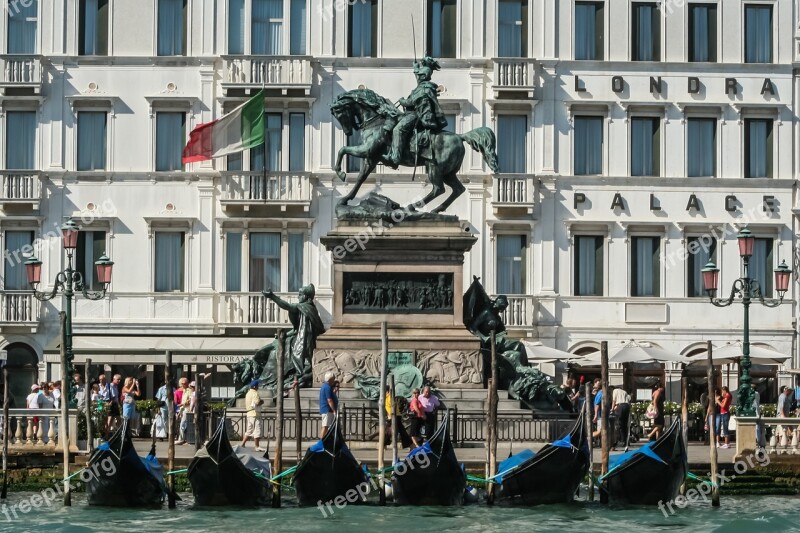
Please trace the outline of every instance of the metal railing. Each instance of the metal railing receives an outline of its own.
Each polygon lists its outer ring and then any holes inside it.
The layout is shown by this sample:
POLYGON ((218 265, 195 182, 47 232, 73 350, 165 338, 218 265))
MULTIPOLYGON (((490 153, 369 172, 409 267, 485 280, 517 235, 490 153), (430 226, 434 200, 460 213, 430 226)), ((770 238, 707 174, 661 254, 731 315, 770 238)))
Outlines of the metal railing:
POLYGON ((17 171, 4 170, 2 173, 2 189, 0 189, 0 200, 9 201, 37 201, 41 199, 41 195, 40 178, 38 172, 29 170, 17 171))
POLYGON ((224 61, 224 84, 288 87, 310 87, 312 80, 312 69, 310 59, 305 57, 287 56, 249 56, 245 57, 225 56, 224 61))
POLYGON ((18 55, 2 55, 0 59, 3 75, 2 84, 7 85, 38 85, 42 83, 42 70, 41 61, 39 56, 18 55))
POLYGON ((3 291, 0 295, 0 322, 5 323, 15 323, 20 324, 33 323, 37 323, 39 318, 39 302, 35 300, 30 291, 3 291))
POLYGON ((266 175, 262 172, 225 172, 223 183, 223 201, 246 202, 270 202, 281 203, 288 202, 311 203, 311 189, 309 173, 270 172, 266 175))

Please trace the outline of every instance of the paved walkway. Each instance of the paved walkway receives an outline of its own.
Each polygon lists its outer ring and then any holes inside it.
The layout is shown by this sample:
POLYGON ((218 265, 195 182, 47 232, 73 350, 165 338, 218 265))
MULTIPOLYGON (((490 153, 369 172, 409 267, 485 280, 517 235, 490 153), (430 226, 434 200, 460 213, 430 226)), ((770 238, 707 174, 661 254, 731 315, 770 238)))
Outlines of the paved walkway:
MULTIPOLYGON (((475 443, 467 446, 456 448, 456 455, 461 462, 473 467, 484 464, 486 460, 486 450, 482 443, 475 443)), ((377 465, 377 443, 363 442, 351 442, 349 446, 358 460, 369 465, 377 465)), ((503 442, 498 444, 498 456, 501 460, 509 456, 509 453, 516 453, 527 448, 535 451, 543 447, 544 443, 525 442, 513 443, 503 442)), ((710 463, 708 446, 697 442, 690 442, 688 453, 689 463, 706 465, 710 463)), ((184 464, 195 454, 195 445, 186 444, 175 446, 175 456, 178 464, 184 464)), ((284 441, 283 450, 283 460, 286 465, 293 464, 296 459, 296 441, 284 441)), ((728 449, 718 449, 718 462, 722 464, 734 462, 735 447, 728 449)), ((143 455, 148 453, 151 444, 149 440, 137 440, 134 447, 143 455)), ((164 463, 167 457, 167 443, 157 442, 157 455, 164 463)), ((385 454, 387 465, 391 460, 392 448, 387 445, 385 454)), ((601 459, 599 449, 594 449, 594 459, 597 464, 601 459)), ((275 443, 270 441, 269 448, 270 456, 274 457, 275 443)), ((302 453, 313 443, 309 442, 303 442, 302 453)), ((401 458, 407 453, 408 449, 402 449, 398 452, 401 458)), ((630 446, 633 450, 645 443, 643 441, 630 446)), ((611 454, 622 453, 619 449, 611 454)), ((266 446, 266 441, 261 442, 262 447, 266 446)), ((248 446, 252 451, 252 444, 248 442, 248 446)))

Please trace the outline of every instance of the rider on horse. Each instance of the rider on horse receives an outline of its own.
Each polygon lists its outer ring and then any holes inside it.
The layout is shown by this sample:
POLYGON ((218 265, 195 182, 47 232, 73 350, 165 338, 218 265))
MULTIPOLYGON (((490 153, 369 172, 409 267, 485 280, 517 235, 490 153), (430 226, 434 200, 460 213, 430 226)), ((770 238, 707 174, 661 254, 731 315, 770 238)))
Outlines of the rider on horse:
POLYGON ((408 145, 411 136, 415 129, 429 130, 433 132, 439 132, 447 126, 447 120, 438 102, 438 85, 430 81, 434 70, 440 70, 441 68, 438 62, 430 57, 425 57, 420 61, 414 63, 414 71, 418 84, 407 99, 400 99, 399 103, 406 108, 406 112, 394 127, 391 151, 387 159, 395 167, 401 163, 404 153, 404 147, 408 145))

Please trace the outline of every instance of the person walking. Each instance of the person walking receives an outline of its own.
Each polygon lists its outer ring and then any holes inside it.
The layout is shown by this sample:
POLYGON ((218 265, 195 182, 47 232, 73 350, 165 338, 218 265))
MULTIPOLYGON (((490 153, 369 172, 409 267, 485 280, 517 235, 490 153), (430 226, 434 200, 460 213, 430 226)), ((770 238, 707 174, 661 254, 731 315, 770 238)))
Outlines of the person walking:
POLYGON ((334 392, 333 388, 335 381, 335 375, 331 372, 327 372, 324 376, 324 382, 320 390, 320 408, 321 420, 320 439, 324 438, 334 421, 337 414, 338 404, 338 398, 334 392))
POLYGON ((258 391, 260 381, 256 379, 250 382, 250 389, 246 395, 245 400, 245 405, 247 410, 246 417, 246 430, 241 445, 244 449, 249 438, 253 438, 256 452, 261 452, 266 451, 260 445, 260 440, 262 433, 262 422, 261 407, 264 402, 258 391))
POLYGON ((664 431, 665 423, 665 414, 664 410, 665 402, 665 392, 659 381, 653 388, 651 404, 654 413, 653 420, 653 427, 648 436, 649 441, 654 441, 658 439, 664 431))
MULTIPOLYGON (((613 390, 612 397, 612 405, 611 410, 616 415, 618 427, 617 433, 618 441, 624 442, 624 451, 627 452, 629 447, 630 419, 630 395, 621 387, 617 387, 613 390)), ((616 450, 616 441, 611 449, 616 450)))
MULTIPOLYGON (((39 403, 41 409, 55 409, 55 400, 51 391, 51 384, 43 381, 40 386, 39 403)), ((49 442, 50 416, 44 416, 40 418, 40 423, 42 435, 42 442, 46 444, 49 442)))
POLYGON ((192 414, 191 410, 194 393, 195 382, 193 381, 188 384, 188 388, 181 391, 181 403, 179 411, 180 424, 179 429, 179 440, 174 444, 182 445, 187 443, 190 439, 190 425, 192 421, 192 414))
MULTIPOLYGON (((386 441, 388 445, 395 439, 399 439, 402 448, 408 448, 411 444, 411 440, 402 422, 402 410, 400 404, 401 397, 392 398, 391 393, 387 388, 385 399, 385 409, 387 416, 387 426, 386 433, 392 437, 386 441), (392 417, 396 418, 396 434, 392 435, 392 417)), ((405 397, 401 400, 405 403, 405 397)))
POLYGON ((121 394, 120 387, 122 378, 120 374, 114 374, 108 389, 110 398, 109 402, 110 408, 108 422, 108 430, 110 431, 118 425, 121 413, 120 404, 121 394))
POLYGON ((412 441, 414 448, 419 448, 422 444, 422 438, 421 429, 424 424, 426 416, 425 412, 419 399, 420 393, 420 389, 416 388, 412 392, 412 398, 410 402, 411 420, 410 432, 412 441))
POLYGON ((721 389, 721 394, 716 397, 715 403, 719 408, 719 414, 717 418, 717 447, 725 449, 729 448, 729 435, 728 426, 730 418, 730 413, 729 411, 732 399, 727 386, 723 386, 721 389), (720 438, 724 436, 724 444, 720 446, 720 438))
MULTIPOLYGON (((31 387, 31 393, 26 398, 26 405, 28 409, 41 409, 40 388, 40 384, 34 383, 31 387)), ((39 417, 33 416, 35 417, 31 417, 32 434, 36 437, 39 425, 39 417)))
POLYGON ((425 423, 424 421, 425 433, 424 437, 426 441, 432 437, 437 427, 437 411, 441 405, 441 403, 437 396, 432 394, 430 386, 425 386, 419 400, 425 414, 425 423))

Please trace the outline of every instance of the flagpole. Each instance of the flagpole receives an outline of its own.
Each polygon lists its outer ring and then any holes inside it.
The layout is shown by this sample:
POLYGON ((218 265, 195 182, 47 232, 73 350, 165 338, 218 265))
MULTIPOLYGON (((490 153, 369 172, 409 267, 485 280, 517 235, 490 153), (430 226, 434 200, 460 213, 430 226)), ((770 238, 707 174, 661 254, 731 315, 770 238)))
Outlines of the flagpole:
MULTIPOLYGON (((263 148, 264 154, 262 162, 263 171, 264 195, 264 204, 267 205, 268 189, 267 164, 266 165, 267 157, 267 145, 266 130, 267 128, 266 119, 264 115, 263 124, 265 130, 263 148)), ((263 61, 262 86, 262 99, 265 98, 267 63, 263 61)), ((266 113, 265 103, 262 113, 266 113)))

